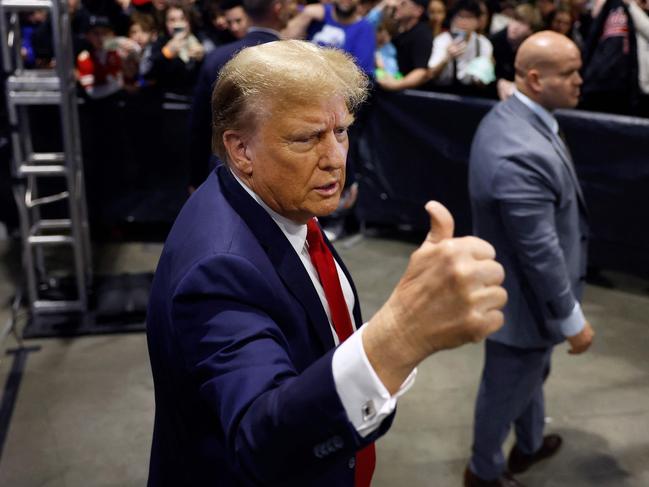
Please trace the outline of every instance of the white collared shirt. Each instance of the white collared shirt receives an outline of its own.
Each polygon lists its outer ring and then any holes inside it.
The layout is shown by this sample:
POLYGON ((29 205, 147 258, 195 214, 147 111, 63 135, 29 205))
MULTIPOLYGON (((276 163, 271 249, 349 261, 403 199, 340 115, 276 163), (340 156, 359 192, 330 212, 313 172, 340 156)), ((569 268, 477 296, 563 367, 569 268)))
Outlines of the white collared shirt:
MULTIPOLYGON (((265 204, 262 199, 231 171, 234 177, 243 188, 273 219, 298 255, 314 286, 327 316, 334 341, 337 347, 332 357, 332 371, 336 389, 349 420, 361 436, 367 436, 378 428, 383 420, 395 410, 397 399, 409 389, 414 382, 417 370, 413 370, 395 395, 390 395, 371 365, 364 350, 362 342, 363 326, 341 344, 333 327, 328 303, 316 270, 310 258, 306 241, 307 231, 306 225, 296 223, 280 215, 265 204)), ((336 260, 336 268, 355 331, 357 326, 353 318, 353 310, 355 302, 353 290, 346 276, 336 260)))
POLYGON ((517 89, 515 89, 513 95, 534 112, 549 129, 553 134, 558 135, 559 131, 558 122, 552 113, 538 103, 534 101, 517 89))

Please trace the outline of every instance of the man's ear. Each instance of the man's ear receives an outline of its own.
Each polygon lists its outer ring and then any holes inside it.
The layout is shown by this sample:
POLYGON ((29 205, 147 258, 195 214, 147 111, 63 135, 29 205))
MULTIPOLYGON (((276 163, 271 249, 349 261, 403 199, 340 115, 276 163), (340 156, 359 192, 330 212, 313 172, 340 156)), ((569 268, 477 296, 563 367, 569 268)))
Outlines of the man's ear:
POLYGON ((542 85, 540 72, 536 69, 530 69, 527 74, 527 83, 533 92, 533 93, 537 94, 541 92, 543 88, 542 85))
POLYGON ((223 143, 230 163, 240 174, 248 176, 252 174, 253 169, 251 153, 246 140, 240 132, 232 130, 228 130, 223 133, 223 143))

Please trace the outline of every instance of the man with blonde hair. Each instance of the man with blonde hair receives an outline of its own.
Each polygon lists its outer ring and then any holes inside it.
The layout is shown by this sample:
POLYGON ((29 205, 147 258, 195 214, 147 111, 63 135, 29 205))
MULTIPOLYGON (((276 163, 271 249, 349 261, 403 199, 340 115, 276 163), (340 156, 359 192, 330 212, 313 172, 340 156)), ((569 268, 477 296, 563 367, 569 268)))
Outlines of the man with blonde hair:
POLYGON ((349 128, 356 108, 366 97, 367 79, 347 54, 301 41, 281 41, 244 49, 223 68, 213 94, 213 147, 226 164, 218 167, 188 200, 170 232, 156 272, 147 319, 147 332, 156 399, 156 411, 149 486, 178 485, 231 487, 246 485, 330 487, 369 487, 375 462, 373 442, 390 428, 397 399, 413 382, 417 364, 434 352, 481 339, 501 326, 500 310, 507 296, 500 286, 504 271, 495 261, 492 246, 474 237, 452 239, 453 219, 440 203, 429 202, 431 229, 425 241, 413 255, 404 275, 385 305, 363 326, 358 299, 350 275, 321 231, 317 219, 336 209, 344 183, 349 128))

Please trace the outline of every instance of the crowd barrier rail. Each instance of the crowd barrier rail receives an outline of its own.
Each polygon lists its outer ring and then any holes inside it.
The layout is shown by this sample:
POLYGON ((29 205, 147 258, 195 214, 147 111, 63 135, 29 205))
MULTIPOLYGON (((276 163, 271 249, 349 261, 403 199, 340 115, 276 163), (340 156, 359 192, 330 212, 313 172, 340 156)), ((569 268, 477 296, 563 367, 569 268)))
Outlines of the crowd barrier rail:
MULTIPOLYGON (((468 162, 472 138, 481 119, 496 102, 490 100, 416 91, 395 94, 378 93, 368 113, 359 147, 358 168, 360 179, 357 213, 361 220, 370 223, 408 226, 420 230, 427 230, 429 222, 422 205, 430 199, 438 200, 449 208, 456 220, 456 235, 471 234, 471 217, 467 183, 468 162)), ((561 110, 555 113, 568 141, 589 210, 590 236, 589 262, 593 267, 617 270, 649 277, 649 119, 571 110, 561 110)))

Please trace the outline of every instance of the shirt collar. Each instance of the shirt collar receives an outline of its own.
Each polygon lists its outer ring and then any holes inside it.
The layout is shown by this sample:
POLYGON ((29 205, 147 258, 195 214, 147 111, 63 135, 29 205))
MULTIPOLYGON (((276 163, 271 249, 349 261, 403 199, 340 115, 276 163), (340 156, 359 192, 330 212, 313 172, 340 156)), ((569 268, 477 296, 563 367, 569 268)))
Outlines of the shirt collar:
POLYGON ((517 89, 515 89, 514 94, 517 98, 538 116, 541 120, 550 130, 554 134, 558 134, 559 128, 558 123, 553 114, 539 104, 528 97, 517 89))
POLYGON ((233 171, 228 168, 235 179, 250 196, 264 209, 278 226, 298 255, 301 253, 305 246, 307 233, 307 228, 306 224, 302 224, 296 223, 272 210, 259 196, 240 179, 233 171))

